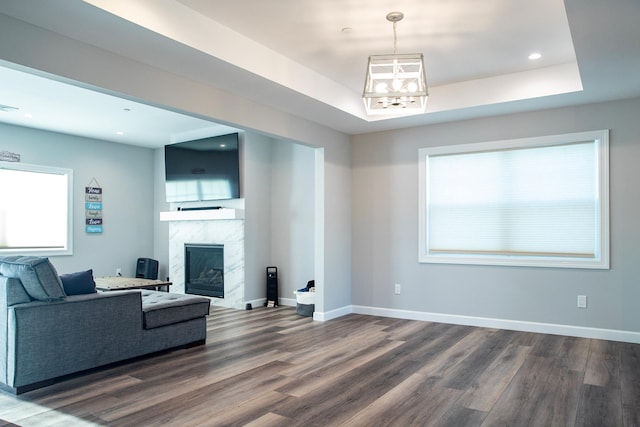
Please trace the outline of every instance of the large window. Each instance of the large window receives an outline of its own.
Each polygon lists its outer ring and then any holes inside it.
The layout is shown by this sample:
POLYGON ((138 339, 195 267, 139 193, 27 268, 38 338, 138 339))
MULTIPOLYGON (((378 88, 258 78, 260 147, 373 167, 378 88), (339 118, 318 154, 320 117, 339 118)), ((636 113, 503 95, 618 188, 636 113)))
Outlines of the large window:
POLYGON ((48 256, 53 255, 68 255, 72 253, 72 192, 73 170, 6 162, 0 162, 0 255, 11 255, 15 254, 48 256))
POLYGON ((608 183, 608 130, 545 137, 475 144, 419 149, 420 191, 419 262, 587 268, 609 268, 608 183))

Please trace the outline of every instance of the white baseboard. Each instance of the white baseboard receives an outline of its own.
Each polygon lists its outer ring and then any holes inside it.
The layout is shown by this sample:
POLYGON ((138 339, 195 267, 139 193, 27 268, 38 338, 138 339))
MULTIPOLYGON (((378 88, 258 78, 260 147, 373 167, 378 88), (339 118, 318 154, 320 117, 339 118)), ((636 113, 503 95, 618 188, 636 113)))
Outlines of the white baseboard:
POLYGON ((616 341, 640 344, 640 333, 637 332, 567 325, 543 323, 469 316, 391 309, 355 305, 351 305, 327 312, 314 312, 314 320, 326 321, 352 313, 394 318, 453 324, 529 332, 559 335, 616 341))
POLYGON ((326 321, 334 319, 348 314, 353 313, 352 308, 354 306, 347 306, 327 312, 321 312, 315 311, 313 317, 314 320, 321 321, 326 321))
MULTIPOLYGON (((279 298, 278 300, 278 304, 282 306, 289 306, 296 307, 296 299, 294 298, 279 298)), ((248 301, 245 301, 245 305, 248 303, 252 304, 252 308, 260 307, 264 306, 266 304, 267 300, 266 298, 261 298, 257 299, 248 301)))
POLYGON ((279 298, 279 304, 283 306, 289 306, 296 307, 297 305, 297 300, 294 298, 279 298))
POLYGON ((266 303, 266 298, 261 298, 257 299, 248 301, 245 301, 245 308, 247 303, 252 305, 252 308, 261 307, 265 305, 266 303))

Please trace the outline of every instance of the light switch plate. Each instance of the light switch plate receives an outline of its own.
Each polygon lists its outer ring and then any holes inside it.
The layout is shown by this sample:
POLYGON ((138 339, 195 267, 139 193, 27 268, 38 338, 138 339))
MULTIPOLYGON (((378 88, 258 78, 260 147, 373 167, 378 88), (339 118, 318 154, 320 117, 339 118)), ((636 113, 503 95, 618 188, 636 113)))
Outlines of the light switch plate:
POLYGON ((587 296, 583 295, 578 295, 577 300, 577 307, 580 308, 587 308, 587 296))

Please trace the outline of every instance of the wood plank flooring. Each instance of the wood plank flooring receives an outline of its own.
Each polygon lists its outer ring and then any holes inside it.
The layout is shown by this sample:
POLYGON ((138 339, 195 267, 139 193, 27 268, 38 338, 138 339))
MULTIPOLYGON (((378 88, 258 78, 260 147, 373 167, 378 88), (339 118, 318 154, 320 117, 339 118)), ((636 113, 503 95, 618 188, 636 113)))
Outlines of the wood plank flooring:
POLYGON ((293 307, 261 308, 247 311, 213 308, 208 321, 208 338, 205 346, 166 352, 97 371, 18 396, 0 392, 0 425, 39 426, 368 426, 640 426, 640 345, 596 340, 357 315, 350 315, 323 323, 296 315, 293 307))

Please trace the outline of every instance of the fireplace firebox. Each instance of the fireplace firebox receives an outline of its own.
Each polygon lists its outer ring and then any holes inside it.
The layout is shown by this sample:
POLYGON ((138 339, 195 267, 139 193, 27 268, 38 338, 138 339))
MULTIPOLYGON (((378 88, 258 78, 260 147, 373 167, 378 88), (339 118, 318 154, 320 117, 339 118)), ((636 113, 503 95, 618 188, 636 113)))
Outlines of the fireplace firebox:
POLYGON ((224 298, 224 245, 214 244, 185 244, 185 293, 224 298))

